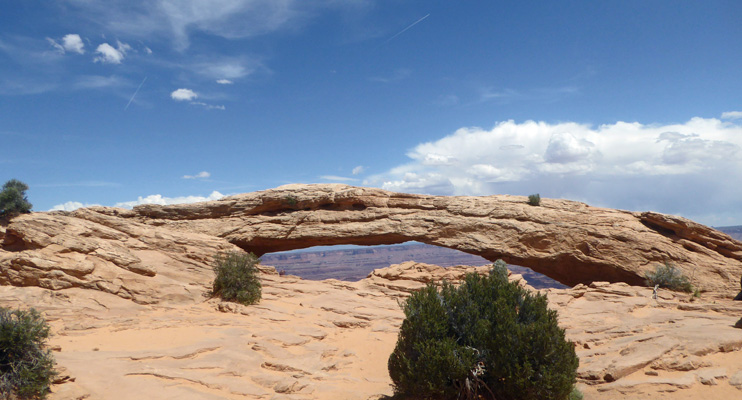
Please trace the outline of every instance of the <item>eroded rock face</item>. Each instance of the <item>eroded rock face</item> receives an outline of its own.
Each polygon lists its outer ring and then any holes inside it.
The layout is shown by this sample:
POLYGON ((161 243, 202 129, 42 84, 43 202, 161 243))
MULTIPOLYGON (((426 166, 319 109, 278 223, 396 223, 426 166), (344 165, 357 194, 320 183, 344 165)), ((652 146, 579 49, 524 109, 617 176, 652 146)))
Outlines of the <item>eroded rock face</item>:
POLYGON ((113 294, 138 303, 155 303, 165 301, 200 301, 207 287, 214 278, 210 263, 213 256, 218 251, 239 250, 224 239, 197 233, 190 233, 160 228, 97 212, 92 209, 82 209, 70 214, 61 212, 26 214, 13 219, 6 228, 0 252, 0 285, 33 286, 56 290, 75 288, 91 289, 113 294))
POLYGON ((145 205, 131 210, 97 207, 72 212, 36 213, 16 217, 4 229, 0 250, 0 284, 31 285, 55 289, 71 287, 95 288, 142 302, 157 301, 173 296, 195 296, 190 289, 184 291, 158 272, 158 265, 170 264, 194 286, 202 286, 211 281, 209 259, 217 251, 239 247, 257 254, 322 245, 345 244, 371 245, 400 243, 412 240, 459 250, 495 261, 498 257, 512 264, 523 265, 568 285, 604 281, 643 285, 643 276, 663 262, 673 263, 692 279, 695 286, 723 297, 734 297, 742 270, 742 244, 715 230, 682 218, 649 212, 640 213, 592 207, 573 201, 544 199, 539 208, 528 205, 524 196, 452 197, 413 195, 342 185, 290 185, 276 189, 239 195, 212 202, 167 206, 145 205))
MULTIPOLYGON (((212 202, 169 206, 145 205, 119 216, 149 225, 187 232, 198 232, 222 238, 244 249, 258 254, 323 245, 346 244, 368 245, 391 244, 414 241, 456 249, 494 261, 501 258, 508 263, 525 266, 568 285, 598 281, 623 282, 635 285, 642 285, 645 274, 664 262, 672 263, 690 277, 701 290, 718 292, 727 297, 734 297, 742 271, 742 244, 719 231, 683 218, 651 212, 632 212, 594 207, 568 200, 543 199, 539 207, 529 206, 525 197, 511 196, 463 197, 431 196, 395 193, 378 189, 329 184, 325 185, 288 185, 275 189, 239 195, 212 202)), ((113 214, 122 212, 115 209, 96 209, 100 213, 113 214)))

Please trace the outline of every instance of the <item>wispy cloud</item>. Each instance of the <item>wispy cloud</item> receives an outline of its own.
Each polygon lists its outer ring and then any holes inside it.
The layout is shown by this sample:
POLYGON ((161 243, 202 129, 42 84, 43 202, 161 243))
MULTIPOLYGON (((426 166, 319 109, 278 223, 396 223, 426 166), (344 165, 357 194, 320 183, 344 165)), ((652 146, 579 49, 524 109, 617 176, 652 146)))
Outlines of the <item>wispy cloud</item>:
POLYGON ((202 171, 194 175, 185 175, 181 177, 184 179, 207 179, 211 177, 210 173, 206 171, 202 171))
POLYGON ((210 104, 202 102, 194 101, 195 102, 191 102, 191 104, 201 106, 207 109, 212 110, 210 109, 222 110, 226 110, 226 107, 223 105, 210 104))
POLYGON ((195 62, 188 67, 196 73, 207 78, 217 80, 217 83, 224 84, 232 83, 234 79, 239 79, 250 75, 260 70, 267 70, 257 58, 251 58, 244 56, 240 57, 223 57, 195 62))
POLYGON ((352 170, 352 174, 354 175, 358 175, 366 171, 366 167, 360 165, 355 167, 352 170))
POLYGON ((742 111, 728 111, 730 112, 726 112, 722 113, 721 118, 724 119, 728 119, 732 120, 737 119, 742 119, 742 111))
POLYGON ((119 87, 124 85, 128 83, 121 77, 113 75, 109 76, 88 75, 86 76, 82 76, 77 79, 74 85, 76 89, 96 89, 114 87, 119 87))
POLYGON ((299 0, 157 0, 132 4, 130 0, 111 0, 106 2, 86 1, 77 1, 75 5, 91 15, 91 20, 118 34, 150 38, 154 35, 170 37, 178 50, 184 50, 190 46, 190 35, 194 32, 202 32, 227 38, 245 38, 272 32, 282 28, 293 29, 311 16, 310 9, 334 4, 334 1, 311 2, 312 4, 299 0))
POLYGON ((234 83, 232 80, 226 79, 220 79, 216 80, 216 83, 224 85, 230 85, 234 83))
POLYGON ((540 87, 519 89, 507 88, 494 88, 490 86, 480 86, 475 91, 476 94, 472 96, 458 95, 451 94, 440 96, 435 103, 442 106, 470 106, 485 103, 508 104, 519 102, 555 102, 570 97, 579 95, 581 91, 579 87, 575 86, 566 86, 540 87))
POLYGON ((354 181, 358 181, 358 179, 333 175, 324 175, 320 176, 320 179, 334 181, 344 181, 349 182, 354 181))
POLYGON ((391 83, 401 81, 407 78, 413 73, 410 69, 401 68, 394 71, 391 75, 387 76, 377 76, 369 78, 370 81, 382 83, 391 83))

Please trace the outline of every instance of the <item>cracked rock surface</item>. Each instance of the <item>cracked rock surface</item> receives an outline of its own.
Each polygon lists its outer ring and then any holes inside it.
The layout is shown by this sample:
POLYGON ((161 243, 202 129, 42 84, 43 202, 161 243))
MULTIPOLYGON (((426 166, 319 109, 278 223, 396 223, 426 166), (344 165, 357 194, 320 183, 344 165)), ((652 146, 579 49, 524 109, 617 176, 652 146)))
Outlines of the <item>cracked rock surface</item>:
MULTIPOLYGON (((279 276, 266 267, 261 275, 263 298, 258 305, 246 306, 210 299, 142 305, 107 292, 77 288, 54 290, 32 287, 0 286, 0 305, 7 307, 34 307, 42 311, 54 329, 50 344, 67 380, 54 386, 50 399, 330 399, 379 399, 393 394, 386 364, 395 344, 403 316, 397 301, 428 282, 439 282, 444 278, 455 282, 467 272, 487 273, 484 267, 441 267, 409 262, 374 271, 368 278, 357 282, 303 280, 292 276, 279 276)), ((549 297, 549 306, 559 311, 559 322, 575 345, 580 361, 578 385, 588 399, 649 399, 734 398, 742 396, 742 334, 733 325, 742 309, 738 301, 699 298, 691 302, 689 296, 661 290, 657 299, 652 298, 652 289, 619 283, 598 282, 573 288, 542 290, 549 297)), ((528 287, 519 275, 511 274, 510 278, 528 287)))

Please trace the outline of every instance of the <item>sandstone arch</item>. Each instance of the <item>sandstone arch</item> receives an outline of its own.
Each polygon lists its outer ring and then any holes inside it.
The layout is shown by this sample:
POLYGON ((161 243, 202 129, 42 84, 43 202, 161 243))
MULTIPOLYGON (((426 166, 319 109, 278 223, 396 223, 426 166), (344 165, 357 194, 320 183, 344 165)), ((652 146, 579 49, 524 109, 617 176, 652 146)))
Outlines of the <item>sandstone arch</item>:
POLYGON ((239 195, 212 202, 170 206, 145 205, 136 207, 133 211, 100 210, 148 224, 178 230, 194 231, 223 238, 235 245, 258 254, 324 245, 352 244, 359 245, 394 244, 412 240, 434 245, 452 248, 493 260, 501 258, 510 263, 525 266, 568 285, 598 281, 622 281, 631 284, 642 284, 645 272, 666 261, 677 265, 704 290, 735 294, 738 278, 742 273, 742 244, 713 229, 683 218, 650 212, 632 212, 594 207, 568 200, 543 199, 540 207, 529 206, 524 197, 514 196, 458 197, 405 194, 337 184, 321 185, 288 185, 275 189, 239 195))

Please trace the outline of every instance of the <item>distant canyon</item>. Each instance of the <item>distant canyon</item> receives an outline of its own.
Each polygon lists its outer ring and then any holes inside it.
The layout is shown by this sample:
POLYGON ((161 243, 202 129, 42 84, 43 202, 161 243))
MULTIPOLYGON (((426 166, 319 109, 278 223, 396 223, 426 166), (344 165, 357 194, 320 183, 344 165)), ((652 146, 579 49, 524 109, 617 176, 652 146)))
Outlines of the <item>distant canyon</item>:
MULTIPOLYGON (((337 279, 347 281, 357 281, 367 277, 375 269, 384 268, 407 261, 413 261, 446 267, 463 265, 468 266, 481 266, 491 264, 491 262, 482 257, 447 248, 419 243, 410 243, 399 245, 359 247, 350 248, 328 249, 314 251, 308 250, 265 254, 261 258, 261 264, 274 267, 279 271, 284 271, 288 274, 311 280, 337 279)), ((527 282, 535 288, 565 288, 568 287, 542 274, 537 273, 528 268, 509 264, 508 268, 515 273, 523 275, 527 282)))

